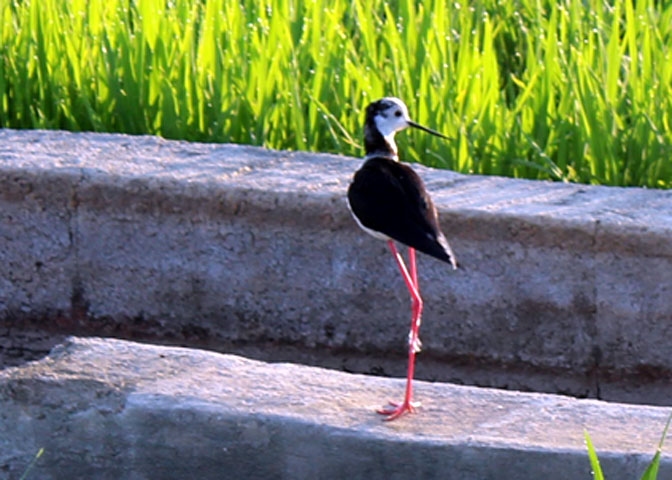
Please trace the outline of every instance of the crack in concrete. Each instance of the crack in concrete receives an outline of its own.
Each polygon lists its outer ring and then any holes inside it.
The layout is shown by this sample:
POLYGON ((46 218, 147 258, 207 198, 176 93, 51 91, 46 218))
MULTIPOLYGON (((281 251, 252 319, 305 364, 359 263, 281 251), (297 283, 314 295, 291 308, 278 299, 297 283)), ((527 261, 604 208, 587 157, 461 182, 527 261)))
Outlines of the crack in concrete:
MULTIPOLYGON (((601 400, 601 383, 602 353, 600 346, 599 335, 600 337, 599 325, 600 311, 599 313, 598 291, 597 278, 592 278, 592 294, 594 309, 593 319, 595 331, 595 336, 593 340, 593 349, 591 353, 594 363, 594 369, 595 397, 601 400)), ((597 255, 598 238, 599 238, 601 223, 600 219, 595 219, 593 229, 592 239, 593 247, 592 256, 597 255)), ((595 276, 594 270, 592 275, 595 276)))
POLYGON ((71 281, 70 312, 72 320, 77 323, 84 321, 88 313, 88 303, 85 299, 85 289, 81 279, 80 266, 80 251, 78 243, 79 239, 79 208, 80 204, 79 191, 86 178, 85 169, 81 167, 79 177, 74 183, 71 190, 67 209, 68 217, 68 235, 70 244, 69 246, 71 254, 74 260, 71 281))

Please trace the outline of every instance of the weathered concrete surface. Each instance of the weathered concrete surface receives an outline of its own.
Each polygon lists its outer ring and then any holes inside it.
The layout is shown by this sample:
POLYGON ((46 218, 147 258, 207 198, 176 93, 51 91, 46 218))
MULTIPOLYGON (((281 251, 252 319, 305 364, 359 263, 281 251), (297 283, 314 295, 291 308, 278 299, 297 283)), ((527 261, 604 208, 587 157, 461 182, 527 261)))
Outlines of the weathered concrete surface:
MULTIPOLYGON (((0 327, 140 338, 286 358, 295 353, 307 361, 352 370, 402 375, 408 317, 408 296, 385 244, 362 233, 350 217, 344 198, 348 182, 361 160, 330 155, 272 151, 236 145, 207 145, 119 135, 1 130, 0 139, 0 327)), ((559 184, 462 175, 418 167, 440 210, 441 222, 465 270, 454 273, 440 262, 421 256, 419 268, 426 307, 421 335, 424 347, 418 368, 418 377, 669 405, 672 392, 672 192, 559 184)))
MULTIPOLYGON (((288 364, 269 364, 232 356, 174 347, 158 347, 117 340, 71 338, 44 360, 0 372, 0 471, 16 479, 40 447, 46 450, 30 478, 164 479, 205 478, 286 479, 415 479, 419 478, 523 480, 589 479, 590 466, 583 439, 583 428, 588 429, 608 480, 638 479, 655 452, 670 409, 609 403, 550 395, 507 392, 499 390, 418 382, 415 395, 424 403, 419 413, 390 423, 383 422, 374 411, 384 400, 402 395, 403 380, 342 373, 288 364)), ((672 477, 672 463, 665 454, 658 479, 672 477)))

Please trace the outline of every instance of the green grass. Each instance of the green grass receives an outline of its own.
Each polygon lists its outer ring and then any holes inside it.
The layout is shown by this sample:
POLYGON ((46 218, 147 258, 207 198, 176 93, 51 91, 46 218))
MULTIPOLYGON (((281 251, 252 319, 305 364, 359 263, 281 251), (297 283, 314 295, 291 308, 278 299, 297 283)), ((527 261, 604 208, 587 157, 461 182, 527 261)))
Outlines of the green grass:
POLYGON ((31 461, 19 479, 20 480, 25 480, 27 479, 30 472, 35 466, 40 457, 42 456, 44 452, 44 448, 40 448, 33 459, 31 461))
POLYGON ((467 172, 616 185, 672 188, 672 3, 653 0, 524 0, 504 1, 406 0, 393 1, 335 0, 0 0, 0 126, 147 133, 190 140, 248 143, 276 148, 337 152, 359 156, 363 109, 369 101, 388 94, 404 98, 414 119, 457 139, 445 143, 417 132, 399 135, 404 159, 467 172))
MULTIPOLYGON (((640 478, 640 480, 655 480, 657 479, 664 440, 665 440, 672 420, 672 415, 670 415, 665 426, 656 452, 653 458, 640 478)), ((584 435, 588 452, 590 464, 592 470, 593 480, 605 480, 598 457, 588 432, 584 429, 584 435)))

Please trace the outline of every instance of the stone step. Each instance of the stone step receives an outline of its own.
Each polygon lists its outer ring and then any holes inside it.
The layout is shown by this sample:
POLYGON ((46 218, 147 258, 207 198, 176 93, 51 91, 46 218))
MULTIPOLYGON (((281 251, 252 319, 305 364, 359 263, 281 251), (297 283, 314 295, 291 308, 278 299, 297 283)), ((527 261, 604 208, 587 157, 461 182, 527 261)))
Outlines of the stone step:
MULTIPOLYGON (((592 479, 582 430, 588 429, 608 480, 639 478, 656 451, 670 408, 637 406, 543 394, 515 392, 438 383, 416 382, 416 398, 423 403, 418 412, 387 423, 374 411, 389 399, 399 399, 405 389, 403 380, 344 373, 301 365, 268 363, 193 349, 148 345, 119 340, 71 337, 43 360, 0 371, 0 471, 16 479, 40 447, 46 449, 29 478, 168 479, 415 479, 419 478, 517 480, 592 479)), ((672 478, 672 461, 664 455, 658 479, 672 478)))

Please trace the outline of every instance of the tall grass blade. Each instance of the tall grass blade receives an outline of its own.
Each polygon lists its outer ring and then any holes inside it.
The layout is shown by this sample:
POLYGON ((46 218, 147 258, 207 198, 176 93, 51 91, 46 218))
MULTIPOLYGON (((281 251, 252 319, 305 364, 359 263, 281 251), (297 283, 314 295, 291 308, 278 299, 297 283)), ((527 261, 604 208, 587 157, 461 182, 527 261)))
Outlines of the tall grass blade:
POLYGON ((26 480, 28 477, 28 475, 44 452, 44 448, 40 448, 19 479, 20 480, 26 480))
POLYGON ((663 433, 656 452, 652 461, 642 476, 640 480, 656 480, 657 478, 664 440, 666 439, 668 430, 670 426, 672 419, 672 413, 668 418, 667 422, 663 431, 663 433))
POLYGON ((588 451, 589 458, 591 466, 593 476, 593 480, 604 480, 604 476, 595 450, 587 430, 584 429, 584 436, 588 451))

